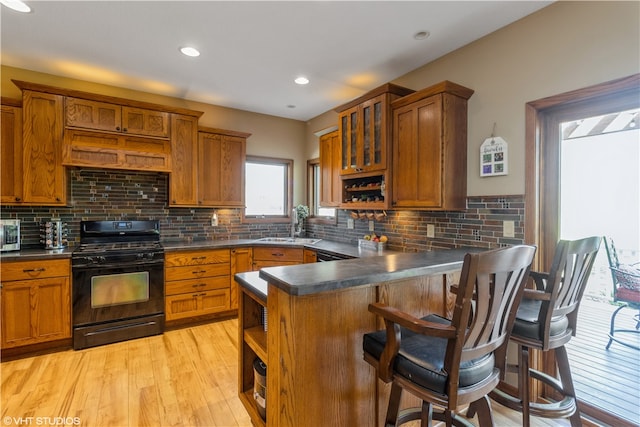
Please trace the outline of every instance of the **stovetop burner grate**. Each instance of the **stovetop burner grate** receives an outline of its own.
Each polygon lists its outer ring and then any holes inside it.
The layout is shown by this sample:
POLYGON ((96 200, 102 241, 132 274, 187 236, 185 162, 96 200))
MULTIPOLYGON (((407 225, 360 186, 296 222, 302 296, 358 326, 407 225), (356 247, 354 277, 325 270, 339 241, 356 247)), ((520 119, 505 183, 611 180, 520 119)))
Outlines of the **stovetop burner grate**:
POLYGON ((141 252, 152 251, 158 251, 163 249, 162 245, 158 242, 142 242, 135 241, 131 242, 113 242, 81 244, 73 252, 83 254, 112 252, 137 251, 141 252))

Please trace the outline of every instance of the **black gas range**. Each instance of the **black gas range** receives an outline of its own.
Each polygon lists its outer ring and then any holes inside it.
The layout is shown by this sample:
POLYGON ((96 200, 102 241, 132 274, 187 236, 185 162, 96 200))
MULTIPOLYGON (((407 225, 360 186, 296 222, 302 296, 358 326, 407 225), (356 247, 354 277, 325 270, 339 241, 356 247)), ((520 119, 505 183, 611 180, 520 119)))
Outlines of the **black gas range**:
POLYGON ((164 250, 160 242, 159 221, 118 220, 114 221, 81 221, 80 244, 72 254, 73 344, 75 349, 79 349, 162 333, 164 329, 164 250))

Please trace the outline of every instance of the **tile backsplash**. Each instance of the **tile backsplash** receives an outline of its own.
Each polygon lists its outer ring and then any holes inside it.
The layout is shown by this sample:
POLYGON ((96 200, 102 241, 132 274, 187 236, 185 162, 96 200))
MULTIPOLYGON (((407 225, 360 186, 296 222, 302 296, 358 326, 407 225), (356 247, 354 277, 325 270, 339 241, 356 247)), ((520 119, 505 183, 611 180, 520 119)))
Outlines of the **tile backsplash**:
MULTIPOLYGON (((168 207, 168 175, 160 173, 89 169, 70 169, 71 187, 69 207, 27 207, 1 206, 1 218, 16 218, 21 220, 22 244, 24 248, 40 246, 40 222, 58 218, 68 225, 70 246, 76 245, 79 240, 80 220, 156 219, 160 221, 161 237, 163 241, 178 240, 210 240, 251 239, 270 236, 286 236, 289 232, 289 224, 242 224, 240 209, 217 209, 219 224, 216 228, 209 224, 214 208, 178 208, 168 207)), ((457 212, 386 211, 387 216, 380 221, 375 221, 375 233, 389 236, 389 248, 410 252, 422 251, 434 248, 447 248, 463 246, 474 246, 490 248, 521 243, 524 239, 524 196, 490 196, 468 197, 466 211, 457 212), (502 223, 506 220, 515 221, 515 238, 502 238, 502 223), (428 224, 434 225, 435 238, 426 238, 428 224)), ((337 225, 316 224, 309 222, 304 225, 308 236, 355 244, 364 234, 369 234, 368 221, 355 220, 355 229, 347 229, 349 211, 339 210, 337 225)))

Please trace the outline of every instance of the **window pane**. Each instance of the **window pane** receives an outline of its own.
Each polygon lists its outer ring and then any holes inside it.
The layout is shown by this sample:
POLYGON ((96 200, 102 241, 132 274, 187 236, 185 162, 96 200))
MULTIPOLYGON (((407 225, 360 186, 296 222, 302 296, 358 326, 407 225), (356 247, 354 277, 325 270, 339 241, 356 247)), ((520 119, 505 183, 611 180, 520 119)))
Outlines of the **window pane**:
POLYGON ((312 197, 313 203, 313 216, 334 217, 336 214, 336 209, 328 207, 322 207, 320 204, 320 191, 321 173, 321 169, 319 164, 314 164, 312 168, 313 179, 312 180, 312 189, 313 193, 312 197))
POLYGON ((250 216, 259 216, 263 215, 268 216, 279 216, 286 215, 286 199, 287 165, 281 164, 246 162, 246 206, 245 215, 250 216))

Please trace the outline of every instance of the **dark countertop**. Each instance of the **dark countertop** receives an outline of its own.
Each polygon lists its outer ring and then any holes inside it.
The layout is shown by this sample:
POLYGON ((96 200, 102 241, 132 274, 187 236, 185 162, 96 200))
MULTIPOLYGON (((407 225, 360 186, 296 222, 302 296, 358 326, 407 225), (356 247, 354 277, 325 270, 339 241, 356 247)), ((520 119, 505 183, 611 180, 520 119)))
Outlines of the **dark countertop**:
MULTIPOLYGON (((254 239, 237 239, 233 240, 213 240, 189 242, 190 241, 161 241, 166 252, 223 248, 228 248, 252 246, 303 247, 318 250, 322 250, 336 254, 354 258, 360 258, 384 255, 390 253, 398 253, 390 250, 380 251, 360 249, 357 244, 353 244, 334 242, 327 240, 321 240, 313 245, 309 244, 278 242, 267 242, 254 239)), ((58 258, 70 258, 74 248, 69 247, 63 249, 47 250, 39 248, 27 249, 23 249, 19 251, 6 252, 0 253, 0 261, 23 261, 58 258)))
POLYGON ((386 249, 384 251, 368 250, 359 248, 357 244, 342 243, 325 240, 321 240, 314 244, 304 243, 273 242, 261 241, 254 239, 237 239, 235 240, 219 240, 188 242, 184 241, 176 242, 162 242, 165 251, 197 250, 204 249, 227 248, 253 246, 292 247, 302 247, 315 250, 321 250, 353 258, 375 257, 391 253, 397 253, 399 252, 386 249))
POLYGON ((461 269, 465 254, 469 252, 476 252, 483 249, 477 248, 460 248, 462 249, 439 250, 421 253, 398 253, 364 259, 356 259, 278 267, 261 268, 259 277, 291 295, 307 295, 364 285, 443 273, 461 269))
POLYGON ((249 292, 255 296, 266 305, 267 301, 267 296, 268 286, 267 282, 263 279, 259 277, 259 271, 252 271, 252 272, 236 273, 234 277, 236 281, 243 287, 249 290, 249 292))
POLYGON ((65 258, 70 259, 74 248, 69 248, 48 250, 35 248, 37 249, 23 249, 19 251, 5 252, 0 255, 0 261, 27 261, 65 258))

